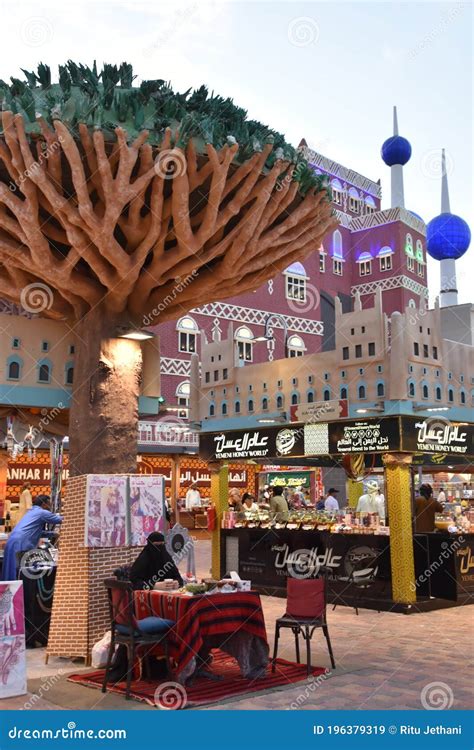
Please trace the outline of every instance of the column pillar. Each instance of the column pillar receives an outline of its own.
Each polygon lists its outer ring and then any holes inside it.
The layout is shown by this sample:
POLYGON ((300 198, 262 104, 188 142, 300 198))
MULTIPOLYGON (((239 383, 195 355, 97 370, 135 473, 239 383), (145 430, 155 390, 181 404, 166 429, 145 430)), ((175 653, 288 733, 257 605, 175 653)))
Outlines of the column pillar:
POLYGON ((393 454, 385 454, 383 458, 385 473, 387 497, 387 505, 390 527, 390 544, 392 587, 392 597, 395 602, 410 604, 416 602, 416 595, 414 557, 411 488, 411 478, 410 469, 412 461, 412 455, 397 453, 393 454))
POLYGON ((6 451, 0 450, 0 516, 4 516, 4 512, 6 508, 7 475, 8 463, 9 457, 6 451))
POLYGON ((211 474, 211 501, 215 508, 216 512, 216 526, 212 533, 212 563, 211 568, 212 576, 216 579, 220 579, 220 561, 221 527, 222 513, 228 509, 228 464, 209 463, 209 467, 211 474))
POLYGON ((357 508, 358 501, 364 491, 363 484, 361 481, 357 481, 353 479, 348 478, 346 481, 346 490, 348 501, 349 506, 354 509, 357 508))

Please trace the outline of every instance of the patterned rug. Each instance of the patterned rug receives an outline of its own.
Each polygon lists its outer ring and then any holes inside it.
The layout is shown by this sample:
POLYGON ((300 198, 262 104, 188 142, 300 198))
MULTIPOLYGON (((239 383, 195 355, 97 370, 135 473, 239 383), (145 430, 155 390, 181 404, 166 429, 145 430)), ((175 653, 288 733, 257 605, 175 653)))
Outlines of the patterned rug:
MULTIPOLYGON (((164 680, 158 681, 138 680, 131 683, 131 697, 166 710, 193 708, 225 702, 249 694, 255 694, 284 689, 307 679, 306 665, 294 663, 281 659, 277 659, 275 673, 272 673, 270 664, 264 677, 252 680, 243 678, 240 674, 239 666, 234 658, 217 649, 214 653, 210 672, 219 679, 215 680, 200 676, 190 685, 184 687, 177 683, 164 680)), ((70 675, 67 680, 88 687, 101 689, 104 670, 70 675)), ((124 681, 114 684, 109 684, 106 690, 124 695, 126 687, 124 681)), ((325 674, 327 669, 313 666, 310 680, 325 674)))

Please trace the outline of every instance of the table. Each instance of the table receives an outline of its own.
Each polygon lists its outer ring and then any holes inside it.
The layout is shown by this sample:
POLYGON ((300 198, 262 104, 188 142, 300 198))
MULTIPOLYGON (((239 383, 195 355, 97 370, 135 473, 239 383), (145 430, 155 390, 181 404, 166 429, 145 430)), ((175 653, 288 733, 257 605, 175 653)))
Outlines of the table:
POLYGON ((169 655, 171 666, 176 675, 184 674, 188 677, 195 670, 189 668, 193 659, 198 656, 204 660, 211 648, 220 648, 236 657, 244 677, 258 667, 263 668, 268 658, 268 646, 264 618, 259 594, 255 591, 193 596, 145 590, 135 592, 135 610, 137 619, 153 616, 174 620, 175 625, 169 635, 169 655))

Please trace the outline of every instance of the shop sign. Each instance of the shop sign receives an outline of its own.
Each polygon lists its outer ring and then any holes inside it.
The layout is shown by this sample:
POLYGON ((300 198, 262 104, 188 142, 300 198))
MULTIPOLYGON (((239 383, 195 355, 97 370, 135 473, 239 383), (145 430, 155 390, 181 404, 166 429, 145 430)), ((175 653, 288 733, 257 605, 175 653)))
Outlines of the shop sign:
MULTIPOLYGON (((7 481, 9 485, 14 486, 22 485, 25 483, 29 483, 33 485, 49 485, 51 481, 51 469, 50 464, 24 463, 15 463, 13 462, 8 465, 7 472, 7 481)), ((67 481, 69 475, 69 471, 66 467, 62 472, 62 476, 63 482, 67 481)))
POLYGON ((299 471, 285 472, 270 472, 266 474, 267 479, 266 482, 271 486, 277 486, 294 488, 300 486, 304 488, 310 488, 310 482, 311 472, 307 471, 297 472, 299 471))
POLYGON ((200 456, 206 460, 244 459, 261 458, 276 456, 298 456, 303 455, 303 428, 279 427, 267 429, 250 429, 246 431, 240 431, 220 433, 200 434, 200 456))
POLYGON ((400 450, 399 423, 398 417, 376 420, 363 420, 344 424, 333 423, 329 425, 329 454, 369 453, 374 452, 385 452, 391 450, 400 450))
POLYGON ((292 405, 290 408, 290 418, 291 422, 318 423, 348 417, 348 401, 344 399, 342 400, 332 400, 292 405))
POLYGON ((447 419, 433 417, 429 418, 402 418, 403 450, 455 456, 474 455, 474 426, 466 423, 452 422, 447 419))

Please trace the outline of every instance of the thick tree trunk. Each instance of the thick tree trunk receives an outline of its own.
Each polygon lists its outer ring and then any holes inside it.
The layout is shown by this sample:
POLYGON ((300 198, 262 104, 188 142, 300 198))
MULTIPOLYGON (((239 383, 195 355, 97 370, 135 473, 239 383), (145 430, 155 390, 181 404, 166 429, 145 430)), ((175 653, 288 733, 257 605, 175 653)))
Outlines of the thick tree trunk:
POLYGON ((116 338, 117 327, 128 322, 118 317, 113 317, 98 306, 75 325, 75 356, 73 393, 70 414, 69 438, 70 442, 70 475, 94 473, 134 473, 136 469, 138 426, 138 401, 142 368, 142 356, 139 341, 116 338))

